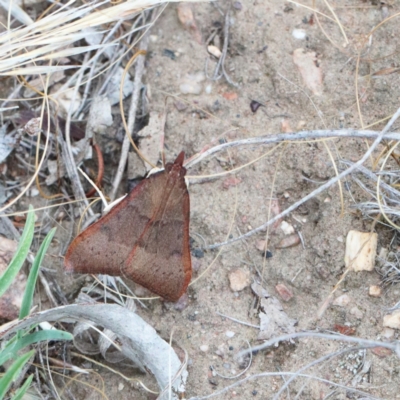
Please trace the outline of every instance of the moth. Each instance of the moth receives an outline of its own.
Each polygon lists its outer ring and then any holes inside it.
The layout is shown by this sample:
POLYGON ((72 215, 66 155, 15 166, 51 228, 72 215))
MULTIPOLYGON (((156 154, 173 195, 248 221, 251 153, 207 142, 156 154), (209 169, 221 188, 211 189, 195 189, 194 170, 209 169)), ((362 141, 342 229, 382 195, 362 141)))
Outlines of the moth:
POLYGON ((140 183, 119 203, 107 214, 76 237, 67 250, 64 261, 65 271, 72 273, 106 274, 113 276, 122 276, 139 284, 168 301, 177 301, 186 291, 192 275, 189 237, 190 201, 185 179, 186 170, 183 166, 184 152, 182 151, 173 163, 167 163, 164 170, 154 174, 140 183))

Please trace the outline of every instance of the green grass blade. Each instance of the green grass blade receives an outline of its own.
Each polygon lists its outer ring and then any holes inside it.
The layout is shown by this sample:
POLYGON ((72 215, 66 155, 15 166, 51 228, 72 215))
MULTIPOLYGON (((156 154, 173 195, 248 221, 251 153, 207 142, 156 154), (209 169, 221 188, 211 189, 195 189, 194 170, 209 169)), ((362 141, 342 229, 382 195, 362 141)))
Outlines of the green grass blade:
POLYGON ((32 242, 34 230, 34 214, 32 206, 30 206, 24 230, 19 242, 17 250, 15 254, 8 267, 4 273, 0 278, 0 296, 2 296, 12 283, 20 270, 27 256, 32 242))
POLYGON ((55 233, 56 229, 57 228, 53 228, 47 235, 41 245, 35 258, 30 271, 20 311, 19 319, 22 319, 28 315, 30 311, 34 294, 34 290, 36 283, 40 267, 44 257, 55 233))
POLYGON ((29 359, 35 354, 34 350, 24 354, 17 359, 8 369, 0 380, 0 400, 2 400, 7 392, 12 383, 13 383, 20 373, 22 369, 29 359))
POLYGON ((39 331, 23 336, 17 340, 11 345, 7 346, 1 351, 0 356, 0 365, 4 364, 4 362, 11 358, 16 358, 17 352, 25 347, 38 342, 43 341, 50 341, 69 340, 73 340, 73 335, 68 332, 63 331, 54 329, 55 330, 43 330, 39 331))
POLYGON ((24 395, 29 388, 33 379, 33 375, 30 375, 25 381, 23 385, 17 390, 15 394, 12 398, 12 400, 21 400, 24 395))

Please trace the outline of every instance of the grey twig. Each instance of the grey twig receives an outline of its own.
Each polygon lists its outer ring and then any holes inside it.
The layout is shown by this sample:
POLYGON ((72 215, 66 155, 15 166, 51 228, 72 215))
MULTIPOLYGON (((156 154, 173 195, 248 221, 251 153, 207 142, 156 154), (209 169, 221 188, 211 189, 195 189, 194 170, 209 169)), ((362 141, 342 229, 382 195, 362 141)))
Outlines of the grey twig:
MULTIPOLYGON (((116 176, 115 176, 110 196, 112 202, 115 198, 117 189, 122 179, 128 156, 130 145, 130 141, 128 135, 132 134, 137 111, 139 98, 142 85, 142 79, 145 68, 145 56, 139 56, 136 65, 135 70, 134 85, 129 112, 127 126, 128 124, 128 131, 125 135, 121 151, 121 154, 116 176)), ((142 50, 147 50, 148 42, 148 34, 146 34, 141 41, 139 48, 142 50)))
POLYGON ((225 69, 225 61, 228 49, 229 39, 230 15, 231 4, 230 3, 225 16, 224 29, 224 40, 222 52, 215 69, 212 77, 208 77, 208 57, 206 60, 206 76, 210 79, 215 81, 220 79, 223 75, 228 83, 233 86, 238 87, 240 86, 231 79, 225 69))
POLYGON ((231 244, 235 242, 251 236, 258 232, 265 230, 269 226, 289 214, 307 201, 321 193, 340 180, 354 171, 368 159, 397 119, 400 115, 400 108, 399 108, 381 132, 377 135, 375 140, 369 148, 364 154, 362 158, 347 169, 331 179, 327 182, 300 200, 293 204, 281 213, 260 226, 238 237, 221 243, 217 243, 208 247, 207 249, 214 249, 224 245, 231 244))

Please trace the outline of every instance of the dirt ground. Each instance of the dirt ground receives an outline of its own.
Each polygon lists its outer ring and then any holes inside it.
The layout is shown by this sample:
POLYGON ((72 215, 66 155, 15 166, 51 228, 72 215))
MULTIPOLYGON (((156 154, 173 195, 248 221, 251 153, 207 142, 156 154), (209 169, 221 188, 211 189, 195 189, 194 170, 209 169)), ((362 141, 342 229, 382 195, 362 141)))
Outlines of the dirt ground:
MULTIPOLYGON (((153 30, 146 76, 151 95, 151 109, 160 113, 165 112, 165 93, 175 94, 192 103, 184 110, 178 112, 173 99, 168 102, 165 141, 169 151, 167 158, 172 159, 182 148, 190 157, 223 137, 228 141, 281 133, 286 122, 293 130, 362 127, 357 109, 355 86, 357 51, 364 53, 358 69, 359 92, 364 94, 361 110, 364 127, 386 117, 398 107, 399 74, 370 79, 370 74, 389 66, 398 66, 398 23, 396 17, 376 30, 370 46, 363 44, 369 32, 383 20, 386 12, 394 16, 398 11, 398 4, 386 4, 382 7, 367 1, 335 2, 335 10, 350 40, 347 46, 336 22, 320 18, 322 27, 331 40, 324 33, 308 9, 280 1, 243 1, 232 6, 229 49, 225 69, 238 88, 229 85, 224 79, 204 82, 204 86, 210 85, 212 91, 195 96, 179 94, 179 84, 185 75, 204 71, 207 54, 206 47, 197 43, 179 24, 175 5, 168 7, 153 30), (293 52, 300 48, 314 53, 323 78, 321 95, 313 95, 305 85, 293 61, 293 52), (251 99, 265 104, 254 113, 250 108, 251 99), (295 29, 305 30, 305 39, 293 38, 295 29), (165 56, 165 48, 179 55, 173 60, 165 56), (199 110, 213 111, 212 119, 199 110)), ((302 236, 305 245, 282 249, 275 248, 284 235, 279 228, 270 230, 271 258, 265 259, 256 247, 259 240, 265 239, 265 232, 215 251, 206 252, 204 258, 194 259, 199 274, 211 264, 209 271, 189 288, 190 303, 182 312, 166 310, 157 302, 147 318, 166 338, 175 326, 174 337, 190 354, 189 381, 186 397, 206 395, 221 389, 244 377, 265 372, 296 371, 322 356, 346 347, 345 343, 310 338, 293 345, 285 344, 254 356, 251 367, 240 378, 224 379, 212 373, 211 366, 221 375, 233 377, 242 370, 234 356, 238 350, 257 343, 258 330, 219 316, 217 312, 257 326, 260 322, 254 303, 254 295, 249 287, 237 293, 230 289, 229 274, 237 268, 250 272, 251 281, 260 280, 257 271, 263 271, 265 287, 270 294, 279 298, 286 313, 297 321, 296 330, 330 331, 337 324, 354 327, 356 336, 368 339, 382 339, 382 319, 386 309, 399 301, 399 288, 395 286, 385 291, 380 299, 368 296, 368 286, 380 284, 377 272, 350 273, 334 297, 347 293, 352 299, 346 307, 330 306, 321 319, 317 320, 316 313, 344 271, 345 238, 350 229, 368 231, 372 225, 351 208, 357 201, 366 201, 366 196, 350 179, 344 191, 344 216, 341 215, 340 197, 337 186, 308 202, 286 219, 302 236), (285 303, 274 288, 282 282, 293 292, 293 298, 285 303), (229 331, 236 333, 232 338, 226 336, 229 331), (200 351, 203 345, 209 346, 207 351, 200 351)), ((344 139, 314 143, 292 144, 272 150, 268 146, 240 147, 208 159, 199 167, 189 171, 189 175, 207 175, 245 164, 263 154, 269 155, 236 173, 237 181, 228 181, 228 176, 198 184, 194 178, 190 185, 192 237, 201 244, 200 234, 208 244, 225 241, 228 231, 235 237, 263 224, 269 218, 270 200, 278 201, 281 209, 286 208, 335 174, 327 149, 331 151, 336 161, 339 157, 355 161, 366 151, 366 141, 344 139)), ((394 355, 380 358, 369 350, 362 356, 352 353, 330 359, 303 373, 347 385, 353 380, 353 369, 359 371, 362 363, 371 362, 373 367, 362 377, 356 388, 386 399, 398 399, 399 361, 394 355)), ((298 378, 279 398, 326 399, 364 398, 312 379, 298 378)), ((271 398, 289 377, 275 375, 254 379, 215 397, 220 399, 241 398, 271 398)), ((223 24, 228 2, 195 5, 195 17, 203 38, 207 38, 215 27, 223 24)), ((379 248, 389 246, 390 236, 379 226, 379 248)), ((318 2, 320 12, 329 13, 327 8, 318 2)))
MULTIPOLYGON (((352 347, 345 341, 331 341, 310 337, 254 353, 248 369, 249 358, 236 359, 239 351, 259 344, 260 309, 249 283, 258 282, 281 303, 284 313, 295 322, 295 331, 332 332, 338 325, 353 328, 355 337, 387 341, 399 340, 399 330, 389 331, 382 326, 383 317, 400 299, 400 286, 387 287, 379 298, 369 297, 369 287, 381 283, 377 272, 349 272, 333 298, 346 294, 350 302, 343 305, 330 305, 319 320, 316 314, 344 272, 344 255, 347 232, 352 229, 369 232, 372 221, 363 218, 353 205, 370 199, 350 177, 343 185, 343 211, 337 184, 306 203, 284 220, 301 235, 302 241, 293 247, 279 248, 279 244, 286 236, 279 224, 233 244, 192 254, 194 276, 186 306, 181 310, 159 300, 146 303, 147 309, 138 307, 138 314, 156 329, 162 337, 169 338, 172 331, 177 345, 186 350, 189 357, 186 398, 212 394, 247 377, 263 374, 216 395, 216 399, 272 399, 292 373, 305 368, 281 395, 279 399, 399 399, 400 362, 396 355, 357 349, 313 364, 316 359, 352 347), (243 271, 249 282, 243 290, 233 291, 228 277, 238 269, 243 271), (265 258, 260 248, 268 235, 269 258, 265 258), (294 295, 285 301, 279 289, 283 285, 294 295), (362 394, 332 385, 329 381, 368 393, 362 394)), ((208 69, 208 76, 213 77, 216 60, 210 58, 205 41, 216 31, 212 44, 222 49, 225 17, 229 2, 195 3, 192 8, 203 43, 198 42, 194 33, 185 29, 177 18, 177 4, 169 4, 151 31, 144 79, 152 121, 166 116, 165 137, 166 160, 173 160, 182 149, 189 158, 206 148, 230 141, 303 130, 357 128, 381 129, 399 104, 399 53, 398 2, 335 1, 334 8, 347 36, 347 41, 335 20, 319 15, 319 22, 309 8, 277 0, 233 1, 230 11, 229 44, 224 68, 234 85, 229 84, 225 78, 200 80, 201 94, 182 94, 181 83, 192 83, 208 69), (293 60, 296 49, 304 49, 322 76, 317 88, 311 90, 293 60), (256 110, 251 109, 251 102, 262 105, 256 110), (376 73, 392 67, 393 73, 376 73), (371 40, 367 37, 375 27, 371 40), (395 17, 380 25, 389 16, 395 17)), ((274 147, 270 145, 239 146, 209 157, 188 170, 191 208, 190 231, 194 249, 222 242, 241 235, 265 223, 278 209, 283 210, 335 175, 333 160, 340 169, 339 159, 356 161, 366 152, 369 141, 350 138, 286 144, 274 147), (248 164, 234 174, 207 177, 248 164)), ((108 398, 149 399, 145 391, 100 367, 98 376, 81 377, 81 381, 98 386, 103 379, 108 398)), ((59 273, 58 282, 71 302, 84 278, 59 273)), ((394 231, 377 224, 378 250, 390 248, 394 231)), ((75 382, 76 398, 97 399, 103 396, 75 382)), ((113 177, 118 162, 109 158, 105 174, 113 177)), ((315 4, 321 13, 333 17, 324 1, 315 4)), ((155 381, 139 373, 139 378, 155 390, 155 381)), ((134 376, 135 370, 120 367, 125 374, 134 376)))

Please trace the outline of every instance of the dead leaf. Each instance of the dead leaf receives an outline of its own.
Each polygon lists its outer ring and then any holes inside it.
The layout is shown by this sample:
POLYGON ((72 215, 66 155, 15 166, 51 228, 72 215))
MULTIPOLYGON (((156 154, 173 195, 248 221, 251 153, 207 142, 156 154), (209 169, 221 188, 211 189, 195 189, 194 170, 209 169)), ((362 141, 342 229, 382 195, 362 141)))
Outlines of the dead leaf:
POLYGON ((265 340, 285 334, 295 333, 294 325, 298 322, 296 320, 291 318, 284 312, 281 304, 277 298, 269 296, 266 290, 260 285, 254 282, 251 286, 253 291, 257 295, 262 295, 260 310, 259 314, 260 322, 260 331, 258 336, 258 340, 265 340))
POLYGON ((316 53, 314 52, 305 52, 304 48, 299 48, 294 51, 293 56, 293 62, 298 68, 305 84, 313 93, 313 94, 318 96, 322 94, 323 87, 322 84, 322 75, 321 68, 316 64, 317 60, 316 53))
POLYGON ((261 300, 261 310, 259 314, 260 320, 260 331, 258 336, 258 340, 265 340, 285 334, 295 333, 294 325, 298 322, 294 319, 291 319, 284 311, 278 299, 274 297, 269 298, 261 300))

